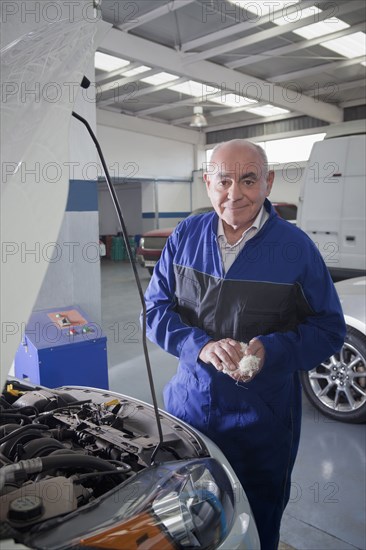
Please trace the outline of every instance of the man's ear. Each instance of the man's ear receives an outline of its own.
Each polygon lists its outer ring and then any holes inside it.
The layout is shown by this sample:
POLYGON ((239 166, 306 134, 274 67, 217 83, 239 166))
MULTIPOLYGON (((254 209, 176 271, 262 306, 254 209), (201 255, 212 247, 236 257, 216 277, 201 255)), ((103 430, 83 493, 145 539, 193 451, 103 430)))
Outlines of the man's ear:
POLYGON ((206 187, 207 194, 209 191, 210 185, 211 181, 210 183, 210 177, 208 173, 203 173, 203 179, 205 183, 206 187))
POLYGON ((271 170, 268 172, 267 179, 267 191, 266 196, 270 196, 269 195, 271 191, 274 180, 275 174, 273 170, 271 170))

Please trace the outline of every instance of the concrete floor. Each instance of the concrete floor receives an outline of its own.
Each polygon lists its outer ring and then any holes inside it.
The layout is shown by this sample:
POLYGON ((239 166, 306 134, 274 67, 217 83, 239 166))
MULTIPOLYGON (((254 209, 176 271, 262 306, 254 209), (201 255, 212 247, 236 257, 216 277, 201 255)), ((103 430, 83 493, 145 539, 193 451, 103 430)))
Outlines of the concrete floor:
MULTIPOLYGON (((299 451, 292 478, 292 488, 290 500, 283 517, 280 549, 287 550, 366 550, 366 529, 365 525, 366 511, 366 465, 365 461, 366 441, 366 425, 350 425, 332 421, 316 411, 304 397, 302 431, 299 451)), ((102 260, 102 325, 108 340, 109 383, 111 389, 151 402, 151 397, 142 349, 139 316, 141 306, 131 267, 127 263, 102 260)), ((162 389, 176 369, 177 359, 149 343, 148 348, 155 382, 158 405, 163 408, 162 389)), ((150 279, 146 269, 138 268, 144 290, 150 279)))

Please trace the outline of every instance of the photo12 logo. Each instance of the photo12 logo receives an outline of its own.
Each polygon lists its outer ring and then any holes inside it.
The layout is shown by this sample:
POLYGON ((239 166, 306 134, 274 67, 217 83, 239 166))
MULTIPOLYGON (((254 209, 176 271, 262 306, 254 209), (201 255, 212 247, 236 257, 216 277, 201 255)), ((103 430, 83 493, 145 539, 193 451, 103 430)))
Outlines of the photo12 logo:
POLYGON ((65 21, 72 23, 82 20, 92 23, 101 18, 101 14, 99 8, 100 3, 95 0, 63 0, 62 2, 49 0, 32 0, 14 1, 3 0, 0 4, 0 8, 1 22, 5 24, 13 23, 16 21, 23 23, 50 24, 65 21))
POLYGON ((62 242, 64 243, 52 242, 44 243, 36 242, 32 243, 23 241, 19 243, 9 241, 7 242, 2 242, 1 253, 1 260, 2 264, 15 259, 23 263, 39 263, 43 262, 50 263, 56 263, 62 261, 66 263, 73 264, 79 261, 83 261, 89 263, 96 263, 100 261, 100 246, 99 242, 62 242))

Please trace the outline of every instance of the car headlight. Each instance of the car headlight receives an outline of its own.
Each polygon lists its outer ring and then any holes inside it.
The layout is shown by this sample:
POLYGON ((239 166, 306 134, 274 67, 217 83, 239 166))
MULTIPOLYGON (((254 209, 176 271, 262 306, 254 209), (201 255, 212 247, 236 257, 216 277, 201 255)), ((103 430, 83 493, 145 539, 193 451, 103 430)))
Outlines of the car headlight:
POLYGON ((165 463, 142 471, 103 497, 93 506, 85 508, 84 513, 80 510, 78 515, 69 519, 64 516, 62 527, 49 526, 49 532, 32 537, 32 543, 35 547, 50 548, 59 550, 69 548, 101 548, 121 550, 131 550, 139 548, 149 548, 149 550, 198 549, 215 549, 225 537, 233 522, 234 510, 234 497, 230 480, 221 465, 212 458, 165 463))
POLYGON ((221 492, 210 470, 202 464, 196 464, 186 470, 180 479, 175 479, 174 487, 167 493, 158 497, 151 505, 154 513, 175 542, 183 548, 203 548, 210 547, 213 542, 218 542, 226 535, 226 515, 221 498, 221 492))

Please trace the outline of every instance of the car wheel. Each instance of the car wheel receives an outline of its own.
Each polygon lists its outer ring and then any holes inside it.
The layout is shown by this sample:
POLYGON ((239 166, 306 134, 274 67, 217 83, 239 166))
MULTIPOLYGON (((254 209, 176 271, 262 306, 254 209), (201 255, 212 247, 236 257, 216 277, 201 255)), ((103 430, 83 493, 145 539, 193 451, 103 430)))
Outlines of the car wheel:
POLYGON ((152 275, 154 270, 154 268, 153 267, 149 267, 147 268, 150 275, 152 275))
POLYGON ((352 423, 366 422, 366 336, 348 326, 345 342, 339 353, 335 354, 311 371, 301 371, 300 375, 304 392, 312 404, 324 414, 335 420, 352 423))

